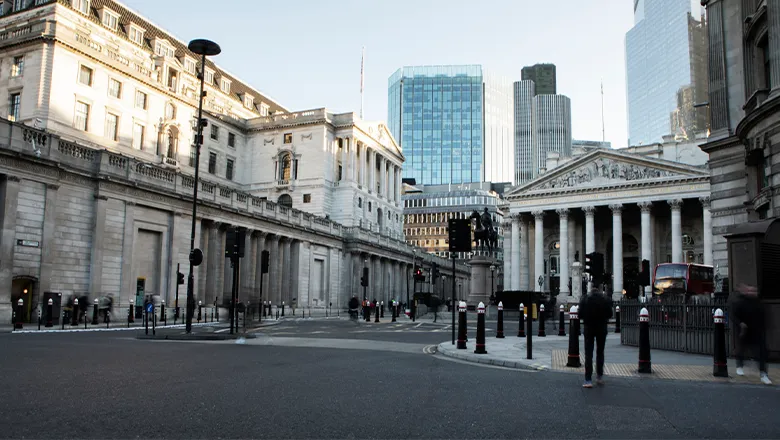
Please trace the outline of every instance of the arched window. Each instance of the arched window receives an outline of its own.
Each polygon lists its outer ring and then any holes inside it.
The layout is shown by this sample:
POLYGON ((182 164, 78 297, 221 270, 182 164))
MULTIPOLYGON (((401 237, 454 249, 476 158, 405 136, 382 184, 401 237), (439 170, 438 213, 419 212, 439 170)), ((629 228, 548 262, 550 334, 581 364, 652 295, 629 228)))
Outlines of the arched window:
POLYGON ((166 154, 168 158, 176 158, 178 150, 178 135, 179 133, 177 127, 169 127, 166 132, 167 150, 166 154))
POLYGON ((280 164, 280 172, 279 179, 284 180, 291 180, 291 170, 292 172, 291 163, 291 159, 289 154, 285 154, 281 159, 280 164))
POLYGON ((165 118, 168 120, 172 120, 176 118, 176 108, 172 103, 168 103, 166 104, 165 113, 165 118))
POLYGON ((292 204, 293 204, 291 196, 288 194, 282 194, 278 199, 277 204, 288 208, 292 208, 292 204))

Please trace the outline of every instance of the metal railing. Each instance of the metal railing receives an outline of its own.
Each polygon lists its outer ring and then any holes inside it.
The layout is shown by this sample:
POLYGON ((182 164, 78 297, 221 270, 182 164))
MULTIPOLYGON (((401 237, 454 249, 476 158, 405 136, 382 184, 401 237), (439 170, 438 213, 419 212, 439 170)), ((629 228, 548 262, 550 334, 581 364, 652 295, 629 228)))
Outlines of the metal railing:
POLYGON ((656 298, 646 302, 642 302, 635 300, 624 300, 615 304, 620 306, 621 318, 621 345, 639 346, 639 326, 638 317, 642 308, 647 308, 649 313, 650 341, 651 349, 678 351, 688 353, 712 355, 714 348, 714 324, 713 317, 715 310, 719 308, 723 310, 726 318, 726 325, 727 341, 726 347, 727 355, 731 354, 733 348, 729 334, 729 305, 725 299, 695 298, 684 299, 680 298, 661 300, 656 298))

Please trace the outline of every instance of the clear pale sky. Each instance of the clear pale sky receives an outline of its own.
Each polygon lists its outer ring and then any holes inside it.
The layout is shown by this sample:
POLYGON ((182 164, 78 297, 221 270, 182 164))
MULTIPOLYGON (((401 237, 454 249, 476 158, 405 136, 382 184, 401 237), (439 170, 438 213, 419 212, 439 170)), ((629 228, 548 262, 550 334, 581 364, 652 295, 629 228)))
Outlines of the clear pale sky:
POLYGON ((364 120, 387 120, 387 79, 397 68, 408 65, 455 64, 478 64, 519 81, 522 66, 551 61, 557 66, 558 93, 570 96, 572 103, 573 135, 575 139, 602 140, 600 80, 604 83, 606 139, 618 148, 627 146, 624 36, 633 25, 633 0, 488 0, 481 2, 466 0, 299 0, 291 1, 237 0, 119 0, 185 42, 195 38, 209 38, 220 44, 223 53, 213 59, 220 66, 292 110, 326 107, 335 112, 359 111, 361 46, 366 47, 364 120))

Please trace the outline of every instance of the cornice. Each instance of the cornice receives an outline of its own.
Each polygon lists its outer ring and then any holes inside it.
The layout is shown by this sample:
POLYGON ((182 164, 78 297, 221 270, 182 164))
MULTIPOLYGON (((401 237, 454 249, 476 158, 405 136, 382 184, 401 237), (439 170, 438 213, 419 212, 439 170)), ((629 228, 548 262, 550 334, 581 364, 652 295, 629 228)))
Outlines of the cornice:
MULTIPOLYGON (((744 141, 748 136, 748 132, 761 122, 772 117, 777 117, 778 112, 780 112, 780 95, 776 95, 776 96, 764 102, 756 109, 746 115, 738 124, 735 131, 737 137, 744 141)), ((778 119, 776 123, 780 124, 780 119, 778 119)))
POLYGON ((512 196, 508 198, 510 206, 512 201, 517 200, 524 200, 538 198, 545 198, 559 196, 573 195, 585 193, 613 193, 617 190, 657 187, 662 187, 674 186, 679 184, 702 183, 709 183, 710 176, 692 176, 691 177, 673 178, 668 180, 658 181, 653 180, 631 181, 626 181, 623 183, 611 184, 607 186, 598 186, 554 188, 547 190, 536 190, 512 196))

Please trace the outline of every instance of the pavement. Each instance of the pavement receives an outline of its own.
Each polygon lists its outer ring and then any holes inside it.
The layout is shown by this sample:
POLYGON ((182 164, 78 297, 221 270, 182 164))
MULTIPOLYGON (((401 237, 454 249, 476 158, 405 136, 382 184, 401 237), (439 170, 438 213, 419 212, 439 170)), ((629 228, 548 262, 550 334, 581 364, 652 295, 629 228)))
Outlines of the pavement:
POLYGON ((127 332, 93 332, 0 334, 0 375, 3 379, 3 398, 0 402, 0 438, 168 439, 239 438, 375 438, 398 439, 441 438, 464 439, 530 438, 604 439, 627 438, 780 438, 778 388, 748 384, 735 386, 703 382, 651 380, 611 377, 605 386, 583 391, 580 376, 550 370, 543 372, 474 364, 440 356, 429 341, 441 341, 445 328, 437 323, 357 323, 342 319, 314 320, 282 320, 277 324, 253 330, 257 337, 239 345, 234 341, 173 341, 139 340, 127 332))
MULTIPOLYGON (((540 337, 534 332, 532 343, 532 359, 527 358, 527 339, 518 337, 514 334, 506 334, 504 339, 486 335, 486 354, 475 354, 476 343, 473 337, 468 338, 466 349, 459 349, 449 341, 438 344, 437 352, 444 356, 468 362, 519 369, 572 373, 584 376, 584 336, 579 337, 580 362, 582 366, 578 368, 567 367, 569 336, 557 336, 557 332, 548 332, 547 337, 540 337)), ((713 360, 712 356, 662 350, 651 350, 652 374, 638 374, 638 348, 620 344, 620 334, 609 333, 605 347, 605 377, 624 377, 648 379, 663 379, 745 384, 760 384, 756 363, 746 362, 745 367, 746 376, 740 377, 735 375, 736 364, 734 359, 728 359, 729 378, 713 377, 713 360)), ((780 366, 769 364, 770 375, 780 366)), ((773 387, 780 381, 778 376, 773 387)))

